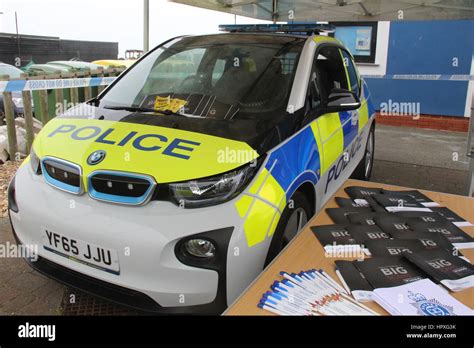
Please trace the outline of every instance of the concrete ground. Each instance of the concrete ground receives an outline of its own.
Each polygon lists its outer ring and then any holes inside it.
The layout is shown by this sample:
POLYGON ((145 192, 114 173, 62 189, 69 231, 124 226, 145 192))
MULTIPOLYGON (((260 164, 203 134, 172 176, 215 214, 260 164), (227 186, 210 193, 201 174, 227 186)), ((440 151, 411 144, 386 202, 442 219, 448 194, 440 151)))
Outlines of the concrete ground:
POLYGON ((466 195, 467 177, 469 162, 466 153, 466 133, 431 130, 415 128, 384 126, 377 126, 376 131, 375 162, 372 181, 456 194, 466 195))
MULTIPOLYGON (((0 257, 0 315, 26 315, 30 314, 47 315, 56 315, 61 314, 60 308, 65 288, 56 282, 47 278, 35 271, 21 258, 7 257, 0 257)), ((11 232, 8 218, 0 218, 0 243, 3 245, 11 245, 15 243, 14 238, 11 232)))
MULTIPOLYGON (((464 194, 466 185, 468 161, 465 155, 466 137, 465 133, 449 132, 398 127, 378 126, 376 130, 376 143, 375 162, 372 181, 457 194, 464 194)), ((125 309, 87 295, 78 293, 73 290, 69 290, 55 282, 44 277, 31 269, 22 259, 10 258, 0 258, 0 315, 11 314, 120 314, 135 313, 125 309), (64 298, 69 299, 71 294, 75 294, 76 302, 73 306, 67 302, 62 302, 64 298)), ((13 243, 13 238, 7 218, 2 218, 0 222, 0 244, 13 243)))

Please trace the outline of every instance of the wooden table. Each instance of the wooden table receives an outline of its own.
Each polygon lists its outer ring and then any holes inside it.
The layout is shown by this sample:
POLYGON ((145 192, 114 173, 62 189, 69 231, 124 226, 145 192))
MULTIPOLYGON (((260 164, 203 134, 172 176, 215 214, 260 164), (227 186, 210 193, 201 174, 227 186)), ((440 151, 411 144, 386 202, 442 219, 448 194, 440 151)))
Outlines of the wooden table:
MULTIPOLYGON (((227 310, 223 315, 275 315, 256 306, 264 293, 270 289, 270 285, 276 280, 282 279, 278 272, 283 271, 290 273, 314 268, 318 269, 322 268, 334 279, 339 281, 335 273, 334 261, 341 258, 327 258, 322 245, 310 230, 310 226, 334 224, 323 208, 278 256, 227 310)), ((468 221, 474 222, 474 198, 436 192, 420 190, 424 194, 441 205, 449 208, 468 221)), ((324 208, 338 207, 333 197, 349 197, 343 189, 348 186, 380 187, 393 190, 407 190, 409 188, 355 180, 348 180, 328 202, 324 208)), ((450 294, 474 310, 474 287, 450 294)), ((384 309, 374 302, 367 302, 366 305, 380 314, 388 315, 384 309)), ((474 263, 474 249, 463 249, 461 253, 474 263)), ((464 231, 474 237, 474 227, 462 227, 464 231)))

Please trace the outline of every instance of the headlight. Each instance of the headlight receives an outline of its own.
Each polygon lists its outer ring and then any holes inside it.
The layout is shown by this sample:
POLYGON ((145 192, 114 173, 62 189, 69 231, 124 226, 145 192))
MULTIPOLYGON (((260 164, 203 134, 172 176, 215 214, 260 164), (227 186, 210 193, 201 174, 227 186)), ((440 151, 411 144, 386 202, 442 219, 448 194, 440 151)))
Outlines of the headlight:
POLYGON ((177 205, 184 208, 194 208, 214 205, 225 202, 233 198, 242 191, 254 176, 263 160, 261 158, 233 171, 213 177, 185 182, 172 184, 169 185, 170 193, 177 205))
POLYGON ((30 155, 30 163, 33 173, 38 175, 41 174, 40 161, 38 157, 35 153, 33 149, 34 148, 31 148, 30 155))
POLYGON ((184 248, 186 252, 192 256, 200 258, 211 258, 215 256, 216 252, 216 248, 212 242, 204 239, 192 239, 184 242, 184 248))

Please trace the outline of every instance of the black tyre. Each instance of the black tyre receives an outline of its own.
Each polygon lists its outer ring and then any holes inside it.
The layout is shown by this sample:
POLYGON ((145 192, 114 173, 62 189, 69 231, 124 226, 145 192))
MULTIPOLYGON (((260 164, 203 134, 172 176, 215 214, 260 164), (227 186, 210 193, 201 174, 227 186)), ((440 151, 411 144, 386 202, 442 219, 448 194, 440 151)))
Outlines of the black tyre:
POLYGON ((280 219, 271 242, 265 263, 266 267, 293 238, 307 222, 313 214, 310 204, 304 194, 300 192, 296 192, 291 199, 293 203, 292 205, 288 204, 285 208, 280 219))
POLYGON ((372 127, 369 134, 364 155, 362 159, 359 163, 350 178, 361 180, 368 181, 370 180, 373 167, 374 160, 375 142, 374 127, 372 127))

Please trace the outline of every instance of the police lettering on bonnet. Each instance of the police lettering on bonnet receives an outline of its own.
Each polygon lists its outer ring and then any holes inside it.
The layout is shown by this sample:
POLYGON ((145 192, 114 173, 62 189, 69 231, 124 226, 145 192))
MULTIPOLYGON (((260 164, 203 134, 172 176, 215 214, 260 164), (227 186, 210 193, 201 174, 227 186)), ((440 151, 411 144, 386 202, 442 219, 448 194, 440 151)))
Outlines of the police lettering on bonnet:
POLYGON ((134 131, 130 131, 126 136, 119 139, 113 139, 114 128, 109 128, 103 131, 100 127, 94 126, 87 126, 78 128, 74 125, 63 124, 58 127, 47 136, 53 137, 59 134, 70 134, 70 139, 81 141, 90 140, 95 138, 95 142, 109 145, 113 145, 122 147, 130 143, 136 149, 142 151, 157 151, 163 148, 163 144, 167 146, 163 149, 162 154, 187 160, 190 158, 190 155, 174 152, 178 150, 191 153, 197 147, 201 145, 201 143, 189 140, 177 138, 171 140, 164 136, 159 134, 144 134, 137 136, 138 132, 134 131), (143 143, 147 139, 156 139, 159 145, 144 146, 143 143))

